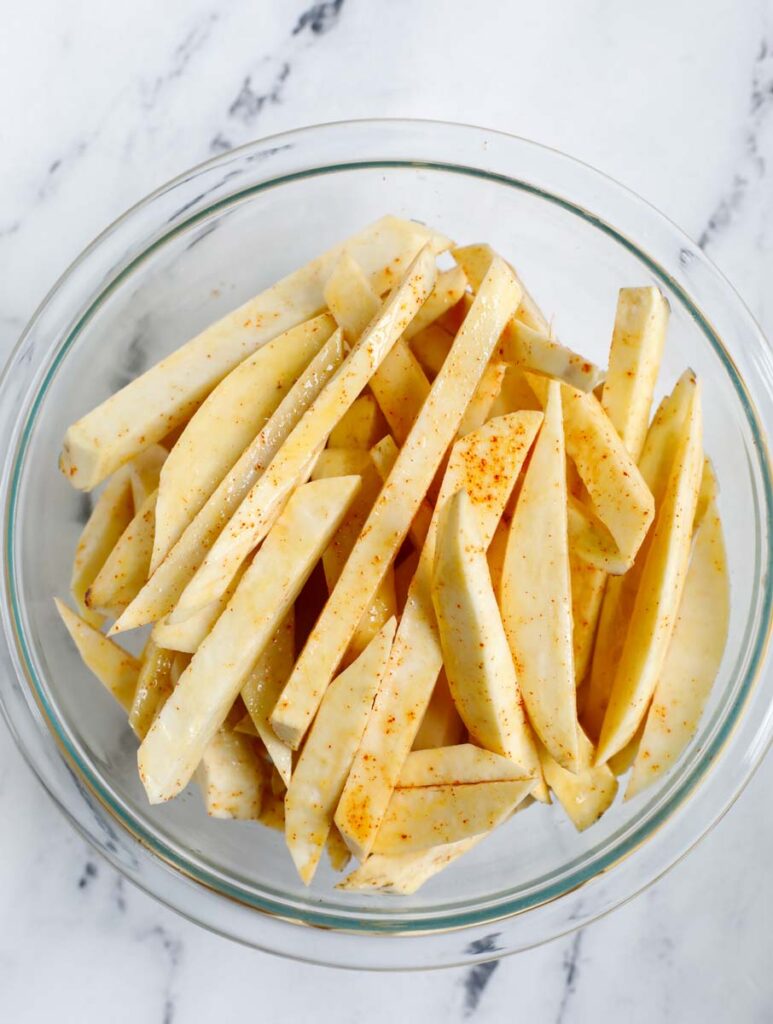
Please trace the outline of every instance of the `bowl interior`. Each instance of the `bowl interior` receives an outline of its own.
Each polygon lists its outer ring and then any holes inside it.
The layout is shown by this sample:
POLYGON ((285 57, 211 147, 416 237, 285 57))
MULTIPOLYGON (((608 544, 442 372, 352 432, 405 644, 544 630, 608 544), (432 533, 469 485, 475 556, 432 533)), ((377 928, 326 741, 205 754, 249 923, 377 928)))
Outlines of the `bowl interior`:
MULTIPOLYGON (((540 192, 526 184, 447 167, 388 164, 318 170, 242 191, 177 225, 126 268, 65 333, 43 372, 14 463, 8 548, 13 609, 33 684, 63 743, 111 809, 145 842, 212 886, 257 906, 280 906, 288 917, 311 920, 324 913, 353 928, 429 928, 531 907, 576 887, 631 849, 662 822, 707 767, 701 751, 731 724, 757 638, 754 627, 761 598, 767 508, 760 484, 760 453, 743 386, 709 325, 672 280, 637 247, 561 197, 540 192), (462 242, 487 241, 515 264, 564 342, 604 364, 619 286, 657 284, 669 298, 672 314, 658 395, 670 389, 688 365, 702 378, 706 450, 713 460, 721 487, 720 505, 728 546, 732 591, 732 616, 725 658, 700 730, 678 767, 653 790, 628 803, 618 803, 596 826, 579 835, 558 806, 529 808, 410 898, 370 897, 336 891, 332 872, 323 865, 310 891, 299 883, 280 835, 256 825, 208 820, 193 788, 166 806, 148 807, 136 773, 136 745, 121 712, 82 666, 54 611, 52 595, 67 596, 72 553, 91 502, 71 489, 56 468, 61 439, 68 424, 209 323, 316 254, 386 212, 422 219, 462 242)), ((135 650, 144 638, 131 636, 135 650)), ((722 339, 732 352, 734 338, 722 339)))

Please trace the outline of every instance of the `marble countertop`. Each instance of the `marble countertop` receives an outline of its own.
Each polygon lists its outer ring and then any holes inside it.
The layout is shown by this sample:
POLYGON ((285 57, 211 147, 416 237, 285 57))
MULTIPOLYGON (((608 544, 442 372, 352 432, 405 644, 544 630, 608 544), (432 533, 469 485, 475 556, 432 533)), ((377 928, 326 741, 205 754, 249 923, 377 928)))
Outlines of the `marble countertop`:
MULTIPOLYGON (((131 4, 29 0, 5 8, 0 46, 0 94, 4 99, 0 136, 0 353, 6 355, 39 300, 77 252, 124 209, 170 177, 219 151, 276 131, 321 121, 370 116, 423 116, 482 124, 533 138, 584 159, 638 191, 683 227, 726 272, 769 334, 773 329, 773 8, 772 0, 656 0, 636 5, 604 0, 554 0, 552 4, 408 0, 335 0, 310 6, 307 0, 134 0, 131 4)), ((344 973, 282 961, 239 947, 189 924, 127 884, 74 834, 25 766, 4 726, 0 727, 0 1019, 14 1022, 83 1021, 201 1022, 253 1012, 270 1021, 423 1021, 646 1022, 770 1021, 773 1017, 773 816, 769 812, 773 762, 769 757, 730 813, 690 856, 643 896, 578 934, 497 964, 401 977, 344 973)))

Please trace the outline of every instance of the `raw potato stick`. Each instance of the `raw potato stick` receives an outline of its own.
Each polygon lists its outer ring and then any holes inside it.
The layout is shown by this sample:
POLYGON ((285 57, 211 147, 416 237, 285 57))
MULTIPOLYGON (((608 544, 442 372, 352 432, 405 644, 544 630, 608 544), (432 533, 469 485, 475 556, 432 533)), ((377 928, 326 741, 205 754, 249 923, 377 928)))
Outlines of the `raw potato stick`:
POLYGON ((395 618, 385 624, 358 658, 331 683, 327 690, 294 771, 285 800, 285 832, 288 847, 302 881, 308 885, 312 879, 333 823, 334 812, 364 730, 389 653, 395 630, 395 618))
POLYGON ((294 493, 241 581, 230 603, 179 679, 172 700, 167 701, 141 745, 138 757, 140 776, 151 804, 173 798, 188 784, 211 738, 225 719, 257 659, 261 656, 342 518, 359 485, 359 477, 346 477, 312 482, 300 488, 294 493))
POLYGON ((324 306, 324 285, 345 248, 370 275, 380 271, 380 282, 387 287, 392 274, 411 261, 426 243, 436 254, 449 246, 448 240, 420 225, 387 216, 323 254, 212 325, 108 399, 68 429, 60 459, 61 470, 75 488, 89 490, 148 445, 165 437, 170 431, 187 418, 220 380, 245 358, 284 331, 320 313, 324 306))
POLYGON ((331 431, 352 404, 430 292, 436 276, 434 257, 429 247, 425 247, 410 265, 401 283, 390 295, 380 312, 344 361, 339 370, 302 417, 255 485, 236 510, 180 598, 171 620, 180 619, 220 596, 244 559, 261 541, 272 521, 294 487, 298 485, 311 452, 324 445, 331 431))
POLYGON ((100 609, 124 609, 136 596, 147 581, 153 542, 157 491, 153 491, 146 499, 120 537, 85 596, 87 607, 100 609))
POLYGON ((73 612, 60 599, 55 599, 56 607, 63 622, 75 644, 84 663, 126 711, 130 711, 140 669, 140 662, 113 642, 105 637, 73 612))
MULTIPOLYGON (((163 618, 171 611, 185 586, 190 580, 225 523, 269 463, 302 415, 340 365, 343 355, 341 334, 336 333, 323 347, 298 380, 265 427, 256 437, 195 518, 132 603, 112 627, 111 633, 132 629, 163 618)), ((307 470, 311 472, 316 455, 312 452, 307 470)))
POLYGON ((453 447, 432 524, 411 586, 382 684, 336 814, 336 823, 353 853, 363 860, 370 852, 401 769, 415 739, 442 666, 442 652, 431 592, 437 517, 446 500, 461 489, 467 491, 475 508, 484 545, 489 544, 541 422, 541 413, 525 412, 495 420, 459 441, 453 447))
POLYGON ((288 330, 244 360, 219 383, 195 413, 169 455, 161 471, 156 516, 156 526, 151 571, 154 571, 237 460, 268 421, 292 386, 336 328, 332 316, 322 315, 288 330))
POLYGON ((135 733, 140 740, 144 739, 157 713, 172 691, 173 685, 171 675, 174 653, 159 646, 151 638, 146 647, 139 672, 132 704, 129 713, 129 723, 135 733))
POLYGON ((519 290, 504 262, 496 261, 490 271, 442 369, 377 500, 331 596, 311 634, 271 718, 276 732, 296 750, 344 653, 355 628, 406 535, 415 514, 458 427, 465 408, 483 372, 504 323, 519 300, 519 290))

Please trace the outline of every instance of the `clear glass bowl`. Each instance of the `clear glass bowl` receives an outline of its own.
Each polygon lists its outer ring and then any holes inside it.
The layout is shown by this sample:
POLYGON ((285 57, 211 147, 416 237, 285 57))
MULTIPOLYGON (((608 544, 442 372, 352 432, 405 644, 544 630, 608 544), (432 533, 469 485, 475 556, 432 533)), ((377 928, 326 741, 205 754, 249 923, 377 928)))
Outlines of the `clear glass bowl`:
POLYGON ((772 352, 735 292, 692 242, 644 202, 596 171, 536 144, 475 128, 424 122, 373 121, 317 126, 254 143, 211 161, 177 179, 132 209, 93 243, 58 282, 30 323, 2 378, 0 411, 6 447, 2 481, 4 499, 2 705, 14 737, 46 788, 80 832, 132 881, 189 918, 255 947, 311 961, 365 968, 424 968, 491 958, 528 947, 576 928, 630 898, 677 861, 727 809, 766 750, 771 736, 773 680, 765 665, 770 622, 771 474, 765 439, 771 424, 772 352), (317 253, 386 212, 423 220, 463 242, 488 241, 514 262, 567 343, 603 363, 619 286, 654 283, 667 294, 673 312, 660 386, 664 392, 689 364, 704 380, 705 443, 718 471, 731 574, 732 614, 726 657, 698 734, 674 770, 656 787, 627 804, 621 801, 594 827, 579 835, 558 808, 530 807, 411 898, 338 892, 326 867, 308 891, 298 881, 280 835, 256 825, 207 820, 196 791, 163 806, 148 807, 136 774, 136 744, 118 707, 82 666, 54 611, 52 595, 67 595, 71 556, 89 504, 57 472, 57 454, 67 424, 213 320, 317 253))

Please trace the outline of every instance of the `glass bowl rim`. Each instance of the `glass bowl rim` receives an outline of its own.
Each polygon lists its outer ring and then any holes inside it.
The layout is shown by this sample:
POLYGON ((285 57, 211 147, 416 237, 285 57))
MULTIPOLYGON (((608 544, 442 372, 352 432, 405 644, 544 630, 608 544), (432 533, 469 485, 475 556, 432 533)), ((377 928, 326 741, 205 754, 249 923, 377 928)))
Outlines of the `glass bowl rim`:
MULTIPOLYGON (((386 928, 351 917, 325 914, 308 905, 299 916, 284 904, 254 898, 211 877, 203 877, 188 864, 180 863, 173 849, 146 833, 142 825, 113 802, 98 775, 82 762, 67 740, 40 684, 28 650, 15 588, 14 519, 24 457, 46 391, 75 338, 98 306, 148 256, 167 241, 219 209, 235 204, 246 196, 299 179, 349 170, 377 167, 419 167, 479 177, 535 194, 560 206, 608 234, 643 261, 680 298, 723 363, 739 397, 759 455, 770 534, 773 486, 765 436, 755 407, 732 358, 700 308, 695 305, 683 285, 634 242, 598 216, 565 198, 509 175, 494 173, 475 166, 413 159, 393 160, 381 159, 306 166, 296 173, 263 179, 199 209, 147 244, 115 274, 65 335, 36 390, 28 388, 22 426, 18 434, 5 508, 6 538, 4 547, 6 591, 10 589, 13 638, 21 652, 30 689, 64 758, 112 817, 140 844, 202 886, 268 914, 298 923, 362 934, 404 934, 446 931, 495 922, 563 897, 614 866, 640 846, 680 807, 707 773, 738 720, 758 679, 770 631, 773 591, 770 580, 763 589, 762 615, 750 663, 734 700, 709 748, 702 751, 696 770, 682 780, 676 792, 637 829, 635 821, 627 826, 628 839, 611 843, 608 855, 591 858, 592 871, 576 871, 560 889, 525 904, 519 899, 509 902, 493 897, 478 902, 498 901, 492 909, 436 918, 422 916, 416 926, 404 921, 405 931, 394 930, 395 915, 385 915, 386 928)), ((297 140, 332 128, 389 125, 482 132, 546 152, 566 163, 580 166, 646 208, 683 238, 682 232, 645 201, 601 172, 556 150, 502 132, 418 119, 372 119, 312 126, 260 139, 215 157, 176 177, 130 208, 91 243, 62 274, 29 322, 0 377, 0 394, 5 388, 12 368, 34 326, 53 296, 66 286, 78 265, 99 250, 101 242, 164 194, 228 161, 282 140, 297 140)), ((735 303, 744 305, 727 280, 722 278, 735 303)), ((10 728, 24 756, 30 761, 14 727, 10 728)), ((701 252, 702 258, 716 276, 723 276, 701 252)), ((745 312, 763 342, 764 337, 745 307, 745 312)))

